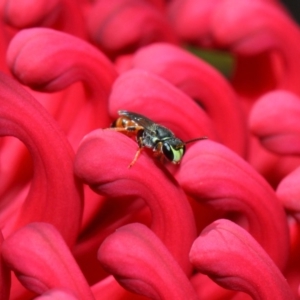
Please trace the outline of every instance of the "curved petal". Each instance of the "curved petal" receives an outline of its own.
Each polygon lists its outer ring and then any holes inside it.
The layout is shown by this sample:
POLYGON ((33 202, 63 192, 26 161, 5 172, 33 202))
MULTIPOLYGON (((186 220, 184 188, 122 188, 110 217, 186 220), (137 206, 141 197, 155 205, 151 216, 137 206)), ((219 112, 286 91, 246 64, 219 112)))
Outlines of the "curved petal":
POLYGON ((39 103, 16 82, 1 73, 0 78, 0 136, 13 135, 22 141, 27 147, 32 157, 34 165, 34 173, 30 191, 22 207, 18 212, 17 219, 14 225, 10 219, 5 224, 5 236, 14 228, 18 228, 29 222, 38 221, 44 221, 54 224, 59 230, 68 243, 74 243, 80 226, 82 211, 82 185, 74 178, 73 167, 73 162, 74 154, 66 138, 55 122, 39 103), (69 218, 62 218, 61 215, 67 215, 69 218))
POLYGON ((279 6, 267 1, 255 1, 247 0, 243 1, 231 0, 222 0, 216 8, 211 24, 214 36, 217 41, 222 44, 230 47, 239 53, 247 54, 251 54, 270 49, 281 42, 279 38, 289 39, 293 33, 297 31, 295 24, 289 16, 279 6), (290 26, 292 31, 288 36, 283 34, 286 28, 290 26), (223 26, 220 27, 222 9, 224 13, 223 18, 223 26), (243 21, 244 26, 238 26, 236 25, 243 21), (253 15, 257 16, 255 20, 253 20, 253 15), (231 32, 231 36, 227 35, 231 32), (279 34, 277 37, 275 33, 279 34))
POLYGON ((113 66, 107 58, 98 50, 86 42, 68 34, 49 29, 41 28, 33 28, 20 31, 11 42, 8 50, 7 59, 9 65, 14 75, 23 83, 32 87, 43 91, 52 92, 60 90, 79 80, 83 81, 87 86, 90 93, 95 94, 101 97, 107 97, 110 91, 111 86, 117 75, 113 66))
POLYGON ((203 46, 217 47, 222 49, 227 48, 233 53, 236 60, 236 65, 232 82, 234 87, 243 98, 253 99, 267 91, 277 88, 284 88, 299 93, 298 75, 299 65, 297 57, 299 56, 299 30, 279 1, 273 0, 256 1, 248 0, 244 1, 234 0, 203 0, 200 5, 197 0, 172 1, 169 10, 169 14, 173 26, 183 41, 203 46))
POLYGON ((176 179, 187 194, 204 203, 227 212, 236 212, 247 220, 247 227, 250 232, 262 246, 278 266, 282 269, 285 265, 287 260, 289 249, 289 232, 286 217, 283 209, 275 193, 259 174, 241 158, 223 146, 210 141, 203 141, 190 147, 182 161, 181 167, 176 175, 176 179))
POLYGON ((276 299, 280 300, 284 299, 289 300, 294 298, 292 293, 285 279, 273 262, 256 241, 252 237, 249 233, 234 223, 227 220, 218 220, 207 227, 196 240, 193 245, 190 254, 191 261, 196 268, 202 272, 209 275, 212 279, 225 288, 242 291, 247 293, 255 299, 276 299))
POLYGON ((186 140, 206 135, 211 139, 218 139, 211 121, 201 107, 198 106, 194 101, 161 77, 149 72, 142 70, 135 69, 124 73, 115 81, 109 101, 109 110, 111 115, 116 118, 118 110, 123 109, 140 113, 160 124, 164 125, 174 131, 181 139, 186 140))
POLYGON ((162 243, 152 231, 142 224, 134 223, 120 228, 103 242, 98 251, 98 259, 106 270, 114 275, 120 284, 131 291, 144 295, 153 299, 169 300, 170 299, 198 299, 196 294, 186 276, 162 243))
POLYGON ((299 184, 300 176, 300 167, 299 167, 294 171, 292 172, 283 179, 279 184, 277 188, 276 193, 278 197, 281 201, 283 203, 284 207, 293 212, 297 214, 299 214, 300 210, 300 188, 299 184))
POLYGON ((45 223, 32 223, 25 226, 6 239, 2 247, 2 254, 5 261, 8 265, 16 274, 25 287, 38 294, 42 294, 53 289, 66 289, 70 291, 79 299, 94 299, 90 289, 86 281, 68 248, 58 231, 52 225, 45 223))
POLYGON ((83 13, 81 8, 77 2, 66 0, 26 0, 22 1, 8 0, 3 0, 3 16, 6 23, 13 27, 18 29, 25 28, 42 26, 43 27, 50 27, 84 38, 86 37, 85 26, 83 22, 83 13))
POLYGON ((100 0, 92 8, 88 17, 88 28, 90 36, 93 42, 106 52, 109 56, 113 57, 118 54, 132 52, 137 48, 156 41, 164 41, 173 43, 177 40, 175 35, 161 11, 148 1, 138 0, 124 0, 121 2, 117 0, 106 1, 100 0))
POLYGON ((128 166, 132 160, 137 150, 137 144, 127 136, 112 130, 97 130, 86 136, 79 148, 75 158, 75 173, 94 189, 98 193, 123 201, 127 199, 143 199, 149 207, 152 215, 152 223, 151 227, 186 272, 190 272, 190 266, 187 258, 187 254, 194 239, 196 234, 195 229, 195 224, 191 208, 185 195, 173 178, 166 170, 161 169, 154 163, 153 159, 148 157, 146 153, 142 153, 135 164, 130 169, 128 166), (181 237, 180 241, 177 237, 181 237))
POLYGON ((53 12, 55 10, 59 10, 61 5, 62 1, 58 0, 54 0, 46 1, 48 0, 40 1, 24 1, 20 2, 12 0, 4 1, 4 19, 6 23, 13 27, 18 28, 32 27, 42 23, 46 24, 45 20, 47 20, 53 12), (25 10, 28 13, 24 13, 25 10))
MULTIPOLYGON (((212 22, 214 18, 214 14, 226 3, 226 0, 202 0, 201 4, 196 0, 173 0, 168 6, 168 15, 174 29, 181 39, 188 43, 202 45, 211 47, 217 45, 211 32, 212 22)), ((281 8, 281 4, 279 0, 263 0, 259 2, 269 2, 281 8)), ((235 6, 233 3, 230 9, 234 15, 235 6)), ((224 24, 219 24, 220 27, 224 24)), ((231 23, 227 24, 227 26, 231 23)))
MULTIPOLYGON (((288 89, 300 95, 300 87, 298 83, 298 77, 300 65, 298 59, 300 51, 300 43, 299 45, 300 33, 298 27, 284 10, 275 5, 266 1, 253 1, 225 0, 217 8, 214 14, 212 24, 212 33, 216 42, 224 46, 229 46, 233 52, 245 57, 246 55, 245 67, 251 70, 251 62, 255 67, 251 71, 255 72, 252 77, 255 82, 259 77, 265 87, 276 88, 288 89), (262 55, 268 51, 267 56, 262 56, 262 60, 258 59, 255 64, 255 55, 262 55), (269 68, 266 63, 270 59, 269 68), (272 80, 276 85, 272 86, 272 80), (251 55, 254 59, 250 61, 251 55), (247 65, 247 58, 250 63, 247 65)), ((237 73, 235 84, 244 85, 246 68, 237 73)))
POLYGON ((250 123, 250 127, 253 133, 258 136, 263 146, 270 150, 279 154, 294 155, 300 155, 300 125, 299 121, 300 117, 300 99, 295 95, 286 91, 277 91, 266 94, 259 99, 252 108, 249 123, 250 123))
POLYGON ((210 32, 210 28, 211 20, 213 13, 216 8, 220 4, 222 0, 215 0, 201 1, 201 5, 198 0, 172 0, 168 6, 168 16, 173 27, 179 37, 183 40, 190 43, 197 44, 201 43, 207 46, 210 46, 212 42, 212 37, 210 32))
POLYGON ((75 94, 70 94, 64 95, 60 102, 59 113, 60 123, 64 124, 68 131, 68 136, 76 148, 83 135, 92 130, 101 127, 107 127, 111 122, 107 113, 108 109, 108 98, 113 82, 117 76, 117 72, 109 60, 98 50, 86 42, 73 36, 60 32, 43 28, 35 28, 20 31, 10 43, 7 55, 8 64, 13 74, 24 84, 44 92, 52 92, 59 91, 78 81, 83 82, 85 89, 85 93, 79 94, 75 90, 75 94))
POLYGON ((211 119, 221 142, 239 154, 245 157, 246 149, 246 125, 244 116, 236 95, 224 77, 220 74, 212 67, 203 61, 197 58, 193 55, 177 47, 168 44, 158 43, 140 49, 132 58, 132 67, 141 68, 153 72, 166 79, 193 99, 203 108, 211 119))

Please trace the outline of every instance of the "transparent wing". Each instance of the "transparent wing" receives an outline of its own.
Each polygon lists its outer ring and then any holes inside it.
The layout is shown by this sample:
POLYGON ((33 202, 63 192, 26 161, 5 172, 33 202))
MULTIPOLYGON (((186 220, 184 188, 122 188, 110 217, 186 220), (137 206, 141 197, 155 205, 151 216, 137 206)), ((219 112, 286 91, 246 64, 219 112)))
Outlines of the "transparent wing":
POLYGON ((144 129, 151 132, 155 132, 155 128, 157 127, 157 124, 151 120, 144 116, 133 112, 131 112, 124 110, 119 110, 118 113, 121 116, 126 116, 130 118, 130 119, 134 121, 139 125, 143 127, 144 127, 144 129))

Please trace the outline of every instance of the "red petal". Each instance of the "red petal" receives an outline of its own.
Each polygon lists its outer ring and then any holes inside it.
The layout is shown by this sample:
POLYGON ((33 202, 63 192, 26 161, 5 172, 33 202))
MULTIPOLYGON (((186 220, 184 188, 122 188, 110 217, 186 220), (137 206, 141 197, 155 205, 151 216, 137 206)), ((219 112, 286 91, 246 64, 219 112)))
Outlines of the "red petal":
MULTIPOLYGON (((1 74, 0 79, 0 136, 11 135, 16 137, 22 141, 28 148, 33 160, 34 166, 34 176, 31 185, 30 191, 22 207, 18 212, 16 224, 13 224, 14 220, 7 220, 5 230, 11 231, 15 227, 20 227, 29 222, 38 221, 44 221, 54 224, 59 230, 68 243, 73 243, 77 236, 81 220, 82 208, 82 187, 74 177, 73 170, 73 160, 74 154, 66 138, 52 118, 37 101, 26 92, 21 86, 11 79, 1 74), (69 218, 62 218, 61 215, 67 215, 69 218)), ((5 236, 9 233, 5 231, 5 236)), ((14 205, 13 200, 11 205, 14 205)))
POLYGON ((53 289, 66 289, 73 292, 78 299, 94 299, 87 283, 63 239, 53 226, 45 223, 32 223, 24 227, 8 238, 5 241, 2 247, 2 253, 5 261, 12 270, 16 272, 19 279, 28 289, 36 293, 41 294, 53 289))
POLYGON ((251 112, 250 120, 249 121, 252 132, 258 136, 264 147, 276 153, 288 155, 300 154, 300 125, 299 121, 300 117, 300 99, 295 95, 286 91, 274 91, 276 92, 271 92, 262 96, 254 106, 251 112))
POLYGON ((104 268, 115 276, 121 285, 134 292, 144 295, 153 299, 194 299, 198 299, 188 279, 179 266, 158 238, 152 231, 142 224, 134 223, 120 228, 103 242, 98 252, 98 257, 104 268))
POLYGON ((237 212, 251 233, 263 247, 281 269, 286 264, 289 248, 289 239, 287 222, 285 214, 282 206, 274 192, 264 179, 249 165, 245 161, 225 147, 210 141, 203 141, 194 144, 187 152, 176 177, 182 187, 188 194, 196 199, 213 207, 228 212, 237 212))
POLYGON ((293 295, 286 281, 286 280, 270 258, 248 232, 232 222, 220 219, 208 226, 201 234, 194 243, 191 250, 190 255, 191 262, 202 272, 209 275, 212 279, 225 288, 246 292, 255 299, 267 299, 288 300, 293 299, 293 295))

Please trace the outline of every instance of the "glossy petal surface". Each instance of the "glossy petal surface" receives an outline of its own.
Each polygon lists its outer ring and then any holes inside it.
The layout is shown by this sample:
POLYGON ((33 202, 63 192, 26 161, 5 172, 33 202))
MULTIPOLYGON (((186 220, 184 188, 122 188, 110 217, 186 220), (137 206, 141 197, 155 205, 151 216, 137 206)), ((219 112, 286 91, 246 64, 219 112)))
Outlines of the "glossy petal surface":
POLYGON ((13 80, 1 74, 0 81, 0 136, 12 135, 24 142, 32 156, 34 167, 34 175, 29 194, 20 210, 15 223, 7 224, 9 232, 13 228, 18 228, 30 222, 37 221, 43 221, 51 223, 57 226, 65 239, 70 243, 73 243, 78 233, 82 212, 82 186, 75 178, 73 174, 73 160, 74 154, 66 138, 60 129, 50 116, 39 103, 18 84, 13 80), (68 215, 68 220, 61 219, 61 213, 68 215), (56 169, 59 161, 61 169, 56 169))
POLYGON ((273 190, 269 186, 246 162, 229 150, 219 144, 208 141, 203 141, 192 146, 186 154, 182 162, 182 166, 176 176, 178 181, 184 190, 198 201, 206 203, 216 208, 221 209, 227 212, 234 211, 246 219, 246 226, 251 233, 273 259, 281 268, 285 265, 288 254, 288 231, 286 219, 283 209, 273 190), (281 245, 287 245, 282 247, 276 247, 279 238, 282 238, 281 245))
POLYGON ((260 246, 249 234, 236 224, 229 221, 220 219, 206 228, 194 243, 190 253, 191 262, 199 269, 208 275, 221 285, 227 288, 242 291, 250 294, 255 299, 292 299, 293 297, 284 277, 282 275, 279 270, 260 246))
POLYGON ((299 123, 300 111, 300 99, 295 95, 286 91, 277 91, 275 92, 269 93, 260 98, 256 103, 251 112, 250 121, 252 132, 258 136, 263 146, 270 150, 279 154, 285 154, 300 155, 300 127, 299 123))
POLYGON ((79 299, 94 299, 86 282, 67 246, 58 232, 53 226, 45 223, 31 223, 18 231, 13 235, 7 239, 2 247, 2 254, 9 267, 17 273, 19 278, 28 289, 36 293, 41 294, 53 289, 69 289, 79 299))
POLYGON ((194 291, 187 278, 165 247, 152 231, 143 225, 139 224, 132 224, 120 228, 113 234, 106 239, 101 246, 98 253, 98 258, 105 268, 111 272, 122 285, 129 289, 154 299, 198 299, 194 291))

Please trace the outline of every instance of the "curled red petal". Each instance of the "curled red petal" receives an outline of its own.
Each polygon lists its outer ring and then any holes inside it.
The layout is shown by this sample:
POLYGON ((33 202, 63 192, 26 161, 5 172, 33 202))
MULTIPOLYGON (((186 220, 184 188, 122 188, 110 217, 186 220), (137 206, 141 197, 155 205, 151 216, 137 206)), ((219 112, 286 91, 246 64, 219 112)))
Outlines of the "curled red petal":
POLYGON ((252 99, 271 89, 280 88, 291 90, 299 94, 298 74, 299 66, 297 58, 299 54, 299 30, 279 1, 263 1, 215 0, 203 0, 199 6, 198 1, 193 0, 177 1, 171 3, 169 10, 170 17, 175 30, 184 41, 199 45, 229 49, 235 56, 235 70, 232 80, 233 85, 241 96, 252 99))
POLYGON ((127 199, 143 199, 149 207, 152 215, 152 229, 164 243, 175 258, 186 272, 190 272, 190 266, 187 258, 187 254, 196 235, 195 224, 191 208, 184 193, 171 175, 166 171, 156 165, 153 160, 146 153, 142 153, 135 164, 130 168, 128 168, 138 148, 137 143, 121 133, 114 132, 113 130, 97 130, 86 136, 79 148, 75 158, 75 173, 94 189, 98 193, 123 201, 127 199))
POLYGON ((300 210, 300 188, 299 184, 300 176, 300 169, 298 166, 298 168, 286 176, 279 184, 277 188, 276 193, 278 197, 282 202, 285 208, 297 214, 299 214, 300 210))
POLYGON ((182 161, 181 167, 176 175, 176 179, 187 194, 204 203, 227 212, 236 212, 247 220, 247 227, 250 232, 262 246, 278 266, 282 269, 285 265, 287 260, 289 249, 289 234, 287 222, 284 210, 275 193, 267 183, 254 169, 228 148, 208 140, 196 143, 189 148, 182 161))
POLYGON ((117 75, 113 66, 107 58, 98 50, 86 42, 78 38, 68 34, 49 29, 41 28, 33 28, 20 31, 11 42, 8 51, 7 60, 12 72, 22 83, 43 91, 54 92, 62 89, 77 81, 83 81, 86 85, 89 92, 98 97, 106 98, 110 91, 111 86, 117 75))
POLYGON ((157 43, 140 49, 132 58, 132 66, 136 68, 141 68, 153 72, 166 79, 197 102, 205 111, 212 120, 214 127, 221 142, 235 151, 239 154, 244 156, 246 151, 246 125, 240 104, 235 93, 223 76, 208 64, 176 46, 161 43, 157 43))
MULTIPOLYGON (((300 65, 298 58, 300 51, 300 43, 299 45, 300 34, 298 26, 282 8, 267 1, 251 1, 227 0, 221 2, 214 14, 212 24, 212 34, 216 42, 224 46, 230 47, 234 53, 238 53, 242 58, 246 56, 244 68, 237 72, 234 80, 235 84, 239 84, 241 88, 245 87, 246 71, 253 72, 251 78, 256 82, 255 76, 262 81, 265 87, 288 89, 300 95, 300 90, 298 82, 298 77, 300 65), (251 64, 254 66, 252 69, 251 64)), ((253 89, 252 80, 250 85, 248 84, 249 89, 253 89)))
POLYGON ((18 28, 22 28, 36 26, 42 23, 46 24, 45 20, 47 20, 56 9, 56 13, 60 8, 62 1, 58 0, 54 0, 46 1, 48 0, 38 1, 24 1, 20 2, 12 0, 6 0, 4 6, 4 20, 11 26, 18 28), (25 10, 28 13, 24 13, 25 10))
POLYGON ((287 36, 282 36, 286 26, 292 26, 292 31, 295 32, 296 28, 295 24, 283 10, 279 6, 267 1, 253 1, 247 0, 242 2, 235 0, 226 0, 220 1, 220 5, 216 6, 212 20, 211 25, 214 36, 215 39, 220 43, 227 46, 241 54, 254 54, 261 51, 269 50, 279 42, 278 38, 282 38, 287 39, 291 37, 291 33, 287 36), (220 29, 221 15, 223 10, 223 27, 220 29), (244 26, 235 26, 243 21, 244 26), (274 35, 276 31, 282 33, 278 36, 274 35), (253 20, 253 15, 256 15, 257 19, 253 20), (230 32, 231 36, 227 36, 230 32))
POLYGON ((82 185, 74 178, 73 167, 73 162, 74 154, 72 149, 66 138, 53 119, 39 103, 16 82, 1 73, 0 78, 0 136, 13 135, 22 141, 28 149, 32 157, 34 166, 34 173, 29 193, 16 218, 16 222, 7 220, 5 231, 5 236, 15 228, 34 221, 44 221, 54 224, 59 230, 68 243, 73 243, 77 236, 81 220, 82 210, 82 185), (67 215, 69 218, 62 218, 61 215, 67 215))
POLYGON ((107 112, 108 108, 108 96, 117 73, 111 62, 98 50, 83 40, 65 33, 43 28, 35 28, 20 31, 10 43, 7 55, 8 64, 13 74, 24 84, 44 92, 52 92, 64 89, 75 82, 81 81, 84 85, 86 93, 80 99, 76 99, 77 95, 73 96, 67 95, 71 98, 67 104, 69 109, 67 113, 63 114, 63 122, 74 116, 70 112, 76 110, 76 117, 72 126, 66 126, 75 138, 82 137, 82 132, 85 134, 93 129, 101 127, 106 127, 111 121, 108 116, 107 112), (81 100, 85 97, 86 95, 86 101, 81 100), (99 112, 102 112, 100 117, 99 112))
POLYGON ((212 15, 215 9, 220 3, 223 0, 215 0, 201 1, 201 3, 196 0, 172 0, 168 6, 168 15, 173 28, 181 39, 187 42, 194 44, 198 44, 211 45, 212 41, 212 35, 211 37, 210 27, 212 15))
POLYGON ((75 35, 86 39, 86 32, 84 23, 82 7, 76 1, 52 0, 26 0, 22 1, 14 0, 3 0, 3 16, 6 23, 17 29, 35 27, 49 27, 75 35))
POLYGON ((230 289, 242 291, 247 293, 255 299, 276 299, 280 300, 284 299, 288 300, 293 299, 293 295, 288 285, 286 280, 271 259, 249 233, 231 221, 221 219, 208 226, 195 241, 191 249, 190 256, 191 261, 196 268, 202 272, 209 275, 211 278, 222 286, 230 289))
POLYGON ((200 107, 190 98, 178 89, 162 78, 152 73, 141 70, 135 69, 124 73, 115 81, 109 101, 109 108, 110 114, 116 118, 118 109, 124 109, 142 114, 158 123, 170 128, 179 138, 186 140, 206 135, 211 139, 217 139, 217 135, 214 129, 211 121, 201 107, 200 107))
POLYGON ((32 223, 25 226, 6 239, 2 247, 2 254, 6 263, 16 274, 25 287, 38 294, 42 294, 53 289, 66 289, 70 291, 79 299, 94 299, 89 287, 74 258, 58 231, 52 225, 45 223, 32 223))
POLYGON ((112 273, 122 286, 134 292, 144 295, 153 299, 163 299, 167 300, 172 299, 198 299, 196 294, 186 276, 165 247, 157 237, 150 229, 143 225, 138 223, 134 223, 120 228, 103 242, 98 251, 98 259, 106 270, 112 273))
POLYGON ((132 52, 137 48, 156 41, 164 41, 173 43, 177 40, 175 35, 169 24, 160 10, 147 1, 139 0, 125 0, 121 2, 117 0, 106 1, 100 0, 92 8, 88 17, 88 28, 91 39, 112 58, 118 54, 132 52))
POLYGON ((264 95, 256 102, 251 111, 250 121, 250 127, 253 133, 258 136, 263 146, 270 150, 279 154, 284 154, 289 155, 300 154, 300 126, 299 122, 300 114, 300 99, 295 95, 286 91, 278 91, 278 90, 264 95))

